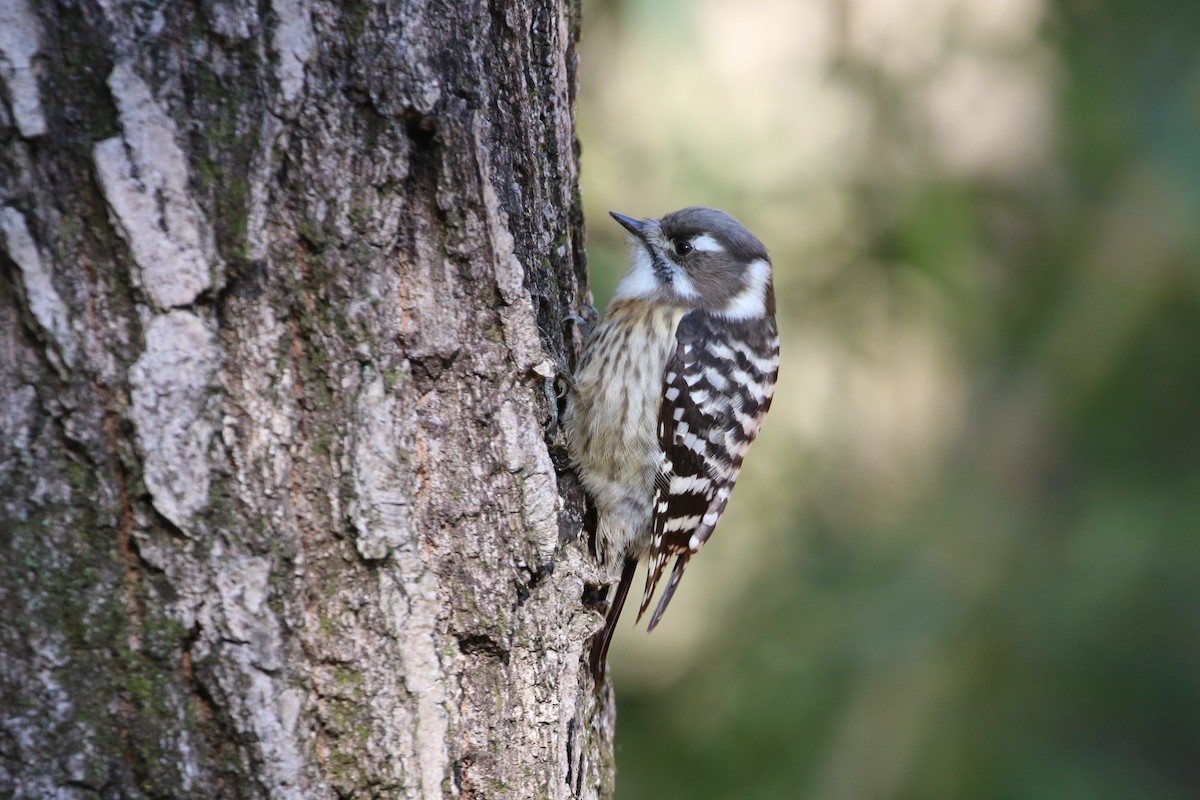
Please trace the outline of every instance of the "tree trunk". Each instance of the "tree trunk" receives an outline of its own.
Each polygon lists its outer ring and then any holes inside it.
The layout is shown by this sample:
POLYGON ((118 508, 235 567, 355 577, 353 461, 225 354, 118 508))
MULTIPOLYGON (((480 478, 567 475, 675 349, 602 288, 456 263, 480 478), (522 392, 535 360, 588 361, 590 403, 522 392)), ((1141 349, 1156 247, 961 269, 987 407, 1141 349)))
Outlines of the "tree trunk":
POLYGON ((612 697, 597 693, 584 666, 584 644, 600 620, 581 600, 590 562, 579 541, 582 495, 565 465, 553 377, 573 363, 578 334, 563 319, 586 295, 573 116, 578 5, 562 0, 313 2, 0 0, 0 602, 0 795, 22 797, 609 797, 611 790, 612 697))

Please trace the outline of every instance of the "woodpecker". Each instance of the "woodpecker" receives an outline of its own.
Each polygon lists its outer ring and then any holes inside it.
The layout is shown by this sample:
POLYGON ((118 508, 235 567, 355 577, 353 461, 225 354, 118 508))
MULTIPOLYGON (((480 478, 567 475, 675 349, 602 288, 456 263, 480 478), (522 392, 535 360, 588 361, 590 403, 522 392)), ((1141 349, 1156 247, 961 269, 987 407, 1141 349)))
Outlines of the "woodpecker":
POLYGON ((647 627, 653 631, 670 602, 688 562, 712 534, 726 506, 748 449, 758 434, 773 397, 779 362, 772 266, 766 247, 730 214, 710 208, 688 207, 656 219, 637 219, 610 211, 612 217, 632 234, 633 261, 604 315, 588 336, 567 402, 564 423, 569 452, 598 515, 594 550, 610 581, 620 579, 602 631, 591 650, 591 669, 596 676, 602 676, 608 647, 640 559, 648 559, 647 578, 637 620, 645 614, 669 559, 675 557, 674 566, 647 627))

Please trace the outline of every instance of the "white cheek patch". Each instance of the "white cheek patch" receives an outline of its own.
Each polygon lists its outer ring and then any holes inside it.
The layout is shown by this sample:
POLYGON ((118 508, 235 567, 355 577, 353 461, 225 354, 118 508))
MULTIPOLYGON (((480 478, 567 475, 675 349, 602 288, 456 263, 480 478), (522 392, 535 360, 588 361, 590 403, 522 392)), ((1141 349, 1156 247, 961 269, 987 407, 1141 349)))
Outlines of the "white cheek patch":
POLYGON ((654 272, 653 263, 648 252, 640 243, 636 243, 634 247, 632 268, 622 280, 615 291, 614 299, 646 299, 651 297, 661 288, 661 284, 654 272))
POLYGON ((764 317, 766 313, 765 303, 767 286, 771 277, 771 266, 765 259, 756 259, 747 266, 747 277, 746 286, 732 298, 720 315, 729 320, 746 320, 764 317))
POLYGON ((710 253, 717 253, 724 252, 724 247, 715 238, 708 234, 702 234, 690 240, 690 243, 695 250, 710 253))
MULTIPOLYGON (((631 269, 621 281, 614 294, 614 299, 652 299, 666 286, 656 273, 653 260, 643 243, 635 241, 631 269)), ((694 283, 683 268, 666 257, 664 263, 670 274, 669 288, 680 298, 698 298, 699 292, 694 283)))
POLYGON ((672 287, 677 295, 686 298, 694 298, 699 294, 692 281, 680 266, 671 263, 672 281, 672 287))

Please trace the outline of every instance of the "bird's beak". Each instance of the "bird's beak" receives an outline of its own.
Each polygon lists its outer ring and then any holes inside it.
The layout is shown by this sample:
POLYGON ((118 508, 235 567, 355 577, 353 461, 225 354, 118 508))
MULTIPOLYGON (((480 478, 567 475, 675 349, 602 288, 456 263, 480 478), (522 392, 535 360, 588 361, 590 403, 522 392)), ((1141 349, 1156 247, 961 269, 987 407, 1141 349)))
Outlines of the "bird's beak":
POLYGON ((639 220, 616 212, 610 211, 610 215, 625 228, 641 240, 645 241, 651 225, 650 221, 639 220))

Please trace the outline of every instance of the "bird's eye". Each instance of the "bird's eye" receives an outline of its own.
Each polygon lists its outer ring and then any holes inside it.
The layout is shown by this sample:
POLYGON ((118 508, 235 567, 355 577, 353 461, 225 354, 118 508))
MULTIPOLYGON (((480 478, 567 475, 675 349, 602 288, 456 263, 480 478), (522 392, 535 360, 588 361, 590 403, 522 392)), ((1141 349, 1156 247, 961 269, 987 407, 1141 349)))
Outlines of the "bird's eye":
POLYGON ((685 256, 692 252, 694 248, 690 241, 684 240, 676 240, 674 247, 675 253, 680 256, 685 256))

